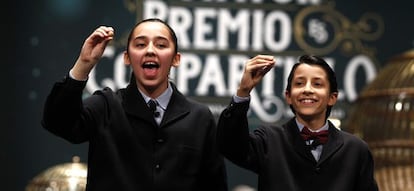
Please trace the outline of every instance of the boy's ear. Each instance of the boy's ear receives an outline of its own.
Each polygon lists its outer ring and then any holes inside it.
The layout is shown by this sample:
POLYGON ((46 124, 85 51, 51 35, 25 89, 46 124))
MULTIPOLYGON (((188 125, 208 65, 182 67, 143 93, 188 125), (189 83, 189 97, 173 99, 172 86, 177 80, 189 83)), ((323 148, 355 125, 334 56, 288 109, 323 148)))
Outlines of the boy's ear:
POLYGON ((333 92, 331 93, 330 94, 330 95, 328 103, 329 106, 333 106, 337 101, 338 96, 338 92, 333 92))
POLYGON ((285 99, 289 106, 290 104, 291 106, 292 101, 291 103, 290 95, 289 91, 285 90, 285 99))

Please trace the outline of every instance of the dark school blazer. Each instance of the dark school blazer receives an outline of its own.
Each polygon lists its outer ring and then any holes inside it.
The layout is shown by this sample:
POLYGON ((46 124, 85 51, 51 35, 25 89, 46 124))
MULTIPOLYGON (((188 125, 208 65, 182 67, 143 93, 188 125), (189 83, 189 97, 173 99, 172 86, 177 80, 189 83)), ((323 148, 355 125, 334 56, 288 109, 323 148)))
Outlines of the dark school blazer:
POLYGON ((44 128, 72 143, 89 142, 87 187, 86 191, 112 191, 116 190, 129 191, 169 191, 173 190, 188 191, 200 190, 205 191, 217 190, 222 191, 228 190, 224 158, 218 151, 215 140, 216 132, 216 122, 208 107, 188 99, 177 90, 173 83, 170 83, 173 88, 173 93, 160 126, 156 124, 151 112, 139 91, 133 77, 128 86, 115 92, 108 88, 96 92, 88 98, 82 99, 82 95, 86 82, 77 81, 70 78, 64 78, 63 81, 55 83, 45 103, 43 118, 41 122, 44 128))
POLYGON ((219 147, 224 156, 237 165, 252 171, 258 175, 258 191, 265 191, 377 191, 378 189, 374 176, 374 164, 372 156, 367 144, 355 136, 343 131, 339 130, 329 121, 329 141, 324 146, 319 162, 315 160, 305 143, 301 138, 299 131, 294 118, 293 118, 281 126, 269 125, 258 127, 252 131, 249 130, 247 116, 247 112, 249 108, 249 102, 236 103, 232 102, 221 114, 218 123, 218 141, 219 147))

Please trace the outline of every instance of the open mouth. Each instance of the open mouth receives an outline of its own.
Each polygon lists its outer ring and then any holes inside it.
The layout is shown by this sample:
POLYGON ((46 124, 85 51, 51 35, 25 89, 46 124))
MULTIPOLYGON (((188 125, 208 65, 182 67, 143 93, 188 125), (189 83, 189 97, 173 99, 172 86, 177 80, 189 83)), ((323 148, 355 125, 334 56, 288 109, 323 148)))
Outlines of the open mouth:
POLYGON ((142 66, 144 74, 144 76, 145 76, 150 79, 156 78, 157 74, 158 76, 158 71, 160 67, 160 65, 158 63, 154 62, 145 62, 142 66))
POLYGON ((145 69, 156 69, 160 67, 158 63, 152 62, 146 62, 141 66, 145 69))

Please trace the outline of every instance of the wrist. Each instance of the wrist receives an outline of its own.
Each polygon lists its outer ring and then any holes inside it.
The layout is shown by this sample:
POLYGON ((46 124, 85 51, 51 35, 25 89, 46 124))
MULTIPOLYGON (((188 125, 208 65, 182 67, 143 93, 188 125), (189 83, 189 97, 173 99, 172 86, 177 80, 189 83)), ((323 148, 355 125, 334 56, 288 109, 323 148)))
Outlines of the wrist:
POLYGON ((237 90, 236 95, 239 97, 249 97, 250 95, 250 93, 251 89, 247 88, 240 88, 240 86, 237 90))

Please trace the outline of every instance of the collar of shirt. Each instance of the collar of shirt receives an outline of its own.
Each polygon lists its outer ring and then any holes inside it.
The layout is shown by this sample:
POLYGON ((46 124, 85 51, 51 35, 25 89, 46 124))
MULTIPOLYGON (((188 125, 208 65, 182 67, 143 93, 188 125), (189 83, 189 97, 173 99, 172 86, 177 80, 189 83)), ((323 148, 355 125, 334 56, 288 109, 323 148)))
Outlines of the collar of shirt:
MULTIPOLYGON (((169 83, 167 89, 158 97, 154 99, 158 102, 158 106, 160 107, 165 111, 172 95, 173 91, 173 90, 170 84, 169 83)), ((146 103, 148 103, 149 100, 152 99, 152 98, 143 93, 139 88, 138 89, 142 95, 146 103)))
MULTIPOLYGON (((329 124, 328 126, 327 120, 324 125, 321 127, 323 128, 321 128, 316 131, 315 131, 311 129, 308 129, 313 132, 318 132, 324 130, 328 130, 329 128, 329 124)), ((301 132, 304 127, 304 125, 300 123, 296 118, 295 121, 296 119, 296 123, 299 129, 299 132, 301 132)))
MULTIPOLYGON (((315 148, 317 149, 312 149, 311 152, 316 161, 318 161, 320 158, 322 151, 323 145, 319 145, 315 148)), ((318 132, 324 130, 328 130, 329 126, 327 122, 327 120, 324 125, 323 124, 322 128, 319 129, 315 132, 318 132)), ((296 118, 296 123, 299 129, 299 132, 301 132, 304 127, 304 125, 298 122, 296 118)), ((312 140, 308 141, 306 141, 306 144, 309 145, 312 143, 312 140)), ((312 131, 311 129, 308 130, 312 131)))

